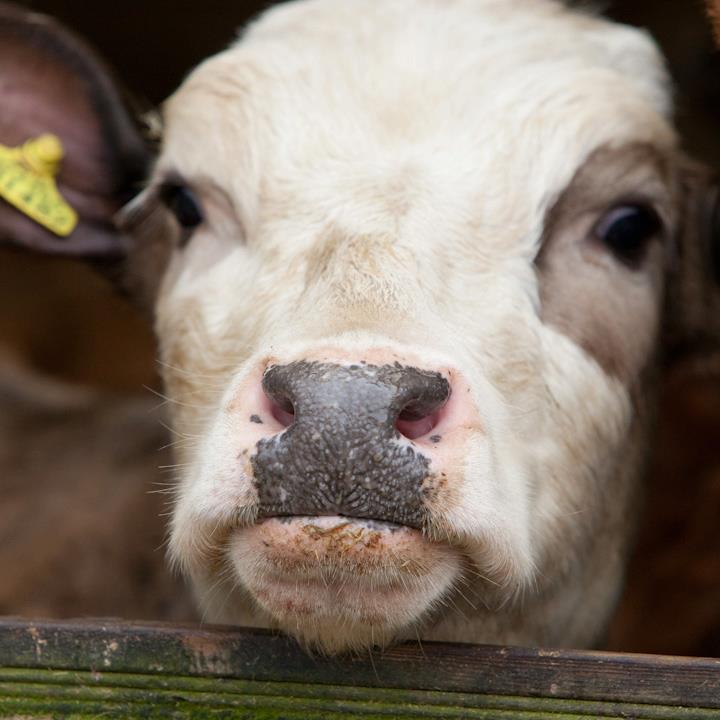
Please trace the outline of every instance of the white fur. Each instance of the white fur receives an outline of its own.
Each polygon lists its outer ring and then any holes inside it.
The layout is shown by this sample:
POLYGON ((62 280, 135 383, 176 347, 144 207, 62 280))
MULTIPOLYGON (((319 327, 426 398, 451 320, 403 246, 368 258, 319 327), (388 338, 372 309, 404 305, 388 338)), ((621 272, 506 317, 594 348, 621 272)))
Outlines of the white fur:
MULTIPOLYGON (((387 625, 364 631, 353 617, 334 617, 331 637, 301 636, 333 651, 399 636, 482 641, 588 645, 596 640, 618 591, 627 534, 625 514, 641 463, 643 432, 630 400, 630 383, 607 374, 590 354, 541 319, 536 257, 547 210, 590 154, 600 146, 644 142, 669 151, 673 146, 666 75, 655 46, 647 36, 545 0, 306 0, 280 5, 258 20, 232 48, 199 66, 166 105, 164 146, 154 177, 177 170, 200 191, 208 217, 186 248, 175 252, 163 283, 156 311, 168 389, 176 400, 174 427, 190 439, 178 458, 184 464, 170 540, 173 557, 190 573, 209 620, 278 625, 298 635, 299 623, 260 613, 240 571, 222 575, 239 530, 252 522, 253 490, 247 467, 236 461, 239 414, 229 409, 239 387, 271 357, 286 361, 333 351, 349 354, 384 349, 419 359, 425 367, 453 367, 467 382, 484 430, 468 430, 446 505, 434 510, 428 536, 460 553, 476 575, 455 571, 441 600, 409 591, 407 607, 419 607, 399 624, 389 608, 387 625)), ((660 289, 628 279, 650 308, 657 324, 660 289)), ((649 358, 649 352, 632 367, 634 383, 649 358)))

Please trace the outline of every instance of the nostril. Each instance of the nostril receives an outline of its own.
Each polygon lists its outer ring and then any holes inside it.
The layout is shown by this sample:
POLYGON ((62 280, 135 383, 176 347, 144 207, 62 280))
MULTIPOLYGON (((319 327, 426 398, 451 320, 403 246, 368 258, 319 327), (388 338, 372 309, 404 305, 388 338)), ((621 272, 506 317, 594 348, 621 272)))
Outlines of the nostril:
POLYGON ((293 404, 286 398, 277 400, 271 397, 271 413, 275 420, 281 424, 285 428, 289 427, 295 421, 295 412, 293 404))
POLYGON ((409 439, 414 440, 429 434, 441 422, 442 410, 451 396, 451 389, 448 380, 438 373, 419 370, 412 368, 402 368, 399 397, 402 398, 395 426, 398 432, 409 439))
POLYGON ((293 370, 292 366, 279 366, 275 365, 270 367, 265 371, 262 381, 262 388, 269 404, 269 409, 272 416, 283 428, 289 427, 295 420, 295 411, 294 394, 292 390, 292 380, 293 370))
POLYGON ((411 440, 426 436, 433 431, 445 415, 442 409, 450 398, 451 390, 449 381, 438 372, 403 366, 399 364, 380 366, 341 365, 296 361, 286 365, 271 365, 265 370, 262 380, 262 389, 265 396, 264 406, 282 431, 301 420, 304 425, 316 427, 320 433, 334 428, 338 423, 364 426, 369 422, 383 422, 382 432, 388 432, 388 419, 398 433, 411 440))
POLYGON ((440 419, 440 410, 421 416, 410 406, 401 412, 396 422, 396 428, 399 433, 409 439, 414 440, 430 433, 437 425, 440 419))

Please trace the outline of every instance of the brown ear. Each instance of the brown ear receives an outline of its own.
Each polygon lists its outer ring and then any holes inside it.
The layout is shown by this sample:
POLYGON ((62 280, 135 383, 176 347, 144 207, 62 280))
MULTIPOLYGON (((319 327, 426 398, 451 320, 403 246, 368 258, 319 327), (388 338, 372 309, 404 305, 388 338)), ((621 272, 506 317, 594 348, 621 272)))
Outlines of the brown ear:
POLYGON ((145 175, 150 155, 105 66, 86 44, 55 21, 13 5, 0 2, 0 145, 11 148, 47 133, 55 134, 62 143, 64 154, 56 179, 61 197, 76 211, 79 221, 68 237, 62 237, 27 216, 0 195, 0 244, 19 246, 49 253, 100 259, 121 257, 126 251, 126 240, 115 230, 112 220, 115 213, 138 189, 145 175))
POLYGON ((707 9, 713 25, 715 39, 717 44, 720 45, 720 0, 706 0, 707 9))
POLYGON ((670 274, 667 296, 667 338, 671 358, 691 352, 720 350, 720 179, 704 166, 684 160, 680 178, 680 224, 677 241, 676 254, 670 274))

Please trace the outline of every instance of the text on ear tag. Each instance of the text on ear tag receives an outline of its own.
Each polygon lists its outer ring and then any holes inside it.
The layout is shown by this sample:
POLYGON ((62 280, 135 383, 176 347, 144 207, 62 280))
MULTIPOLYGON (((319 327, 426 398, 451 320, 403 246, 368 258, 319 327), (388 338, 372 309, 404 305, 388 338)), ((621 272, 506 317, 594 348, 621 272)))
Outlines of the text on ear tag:
POLYGON ((61 141, 56 135, 46 134, 30 140, 19 147, 11 148, 0 145, 0 196, 30 218, 60 237, 68 236, 76 227, 78 220, 77 212, 60 196, 55 179, 64 154, 61 141))

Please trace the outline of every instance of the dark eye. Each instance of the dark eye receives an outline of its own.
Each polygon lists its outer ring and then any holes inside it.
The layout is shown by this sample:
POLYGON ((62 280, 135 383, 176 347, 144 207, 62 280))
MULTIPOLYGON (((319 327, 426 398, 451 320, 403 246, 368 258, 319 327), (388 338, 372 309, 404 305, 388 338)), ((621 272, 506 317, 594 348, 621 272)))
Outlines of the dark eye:
POLYGON ((642 205, 622 205, 614 208, 607 213, 595 227, 594 234, 604 245, 612 251, 617 258, 634 266, 642 260, 646 249, 650 241, 662 231, 662 223, 658 215, 652 208, 642 205))
POLYGON ((194 192, 185 185, 173 183, 163 185, 160 195, 162 200, 168 208, 175 216, 180 226, 186 230, 192 230, 202 223, 203 219, 203 212, 199 201, 194 192))

